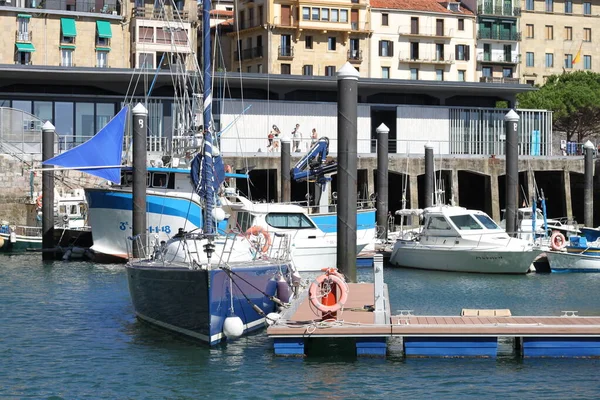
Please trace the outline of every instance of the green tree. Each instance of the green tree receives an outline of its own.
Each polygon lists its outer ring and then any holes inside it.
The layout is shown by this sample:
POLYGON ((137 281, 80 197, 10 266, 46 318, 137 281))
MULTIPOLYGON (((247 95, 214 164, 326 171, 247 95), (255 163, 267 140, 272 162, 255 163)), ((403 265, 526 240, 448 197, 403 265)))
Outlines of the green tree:
POLYGON ((557 131, 566 132, 566 140, 581 143, 588 137, 600 131, 600 73, 578 71, 577 72, 565 73, 549 76, 545 84, 538 90, 522 93, 518 95, 519 108, 534 109, 545 109, 553 111, 553 129, 557 131))

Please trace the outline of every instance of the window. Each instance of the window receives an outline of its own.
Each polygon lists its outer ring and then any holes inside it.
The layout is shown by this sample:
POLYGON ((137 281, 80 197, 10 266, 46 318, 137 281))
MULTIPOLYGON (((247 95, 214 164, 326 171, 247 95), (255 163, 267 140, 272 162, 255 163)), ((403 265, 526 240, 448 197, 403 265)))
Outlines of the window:
POLYGON ((592 41, 592 37, 591 28, 584 28, 584 37, 583 41, 587 42, 591 42, 592 41))
POLYGON ((331 51, 335 51, 336 49, 336 38, 334 37, 328 37, 328 50, 331 51))
POLYGON ((292 55, 291 39, 291 35, 281 35, 280 40, 280 56, 287 57, 291 57, 292 55))
POLYGON ((73 66, 73 50, 71 49, 61 49, 61 66, 73 66))
POLYGON ((98 51, 96 52, 97 60, 96 67, 101 68, 107 68, 108 66, 108 52, 106 51, 98 51))
POLYGON ((389 22, 388 17, 389 19, 389 17, 388 13, 382 13, 382 18, 381 25, 384 26, 388 26, 389 22))
POLYGON ((153 59, 153 54, 149 53, 140 53, 139 56, 139 68, 145 68, 152 69, 154 68, 153 59))
POLYGON ((302 10, 302 16, 303 20, 310 20, 311 10, 310 12, 310 7, 303 7, 302 10))
POLYGON ((257 73, 263 73, 263 66, 262 64, 258 64, 257 67, 257 73))
POLYGON ((564 10, 565 14, 570 14, 574 11, 572 11, 572 7, 573 5, 572 0, 565 0, 564 5, 564 10))
POLYGON ((419 21, 418 17, 411 17, 411 34, 418 34, 419 32, 419 21))
POLYGON ((416 68, 411 68, 410 71, 410 79, 413 80, 418 80, 418 69, 416 68))
POLYGON ((253 225, 253 218, 251 214, 247 212, 241 212, 237 211, 235 220, 237 225, 240 229, 241 232, 244 232, 253 225))
POLYGON ((93 136, 97 131, 94 126, 94 103, 79 102, 75 104, 75 134, 77 137, 77 142, 80 143, 93 136))
POLYGON ((139 42, 152 43, 154 34, 153 31, 154 27, 147 27, 141 26, 139 27, 138 40, 139 42))
POLYGON ((320 8, 312 8, 312 20, 320 20, 320 8))
POLYGON ((411 60, 415 60, 419 59, 419 42, 410 42, 410 58, 411 60))
POLYGON ((592 60, 590 55, 584 55, 583 60, 584 58, 584 69, 586 70, 590 70, 591 68, 591 66, 592 60))
POLYGON ((513 73, 513 69, 509 67, 505 67, 504 69, 503 67, 503 77, 508 78, 512 78, 513 73))
POLYGON ((592 7, 591 2, 584 2, 583 5, 583 14, 586 15, 591 15, 592 11, 591 12, 592 7))
POLYGON ((449 217, 457 228, 460 230, 476 230, 483 229, 481 225, 470 215, 463 215, 451 216, 449 217))
POLYGON ((29 31, 29 18, 24 18, 19 17, 18 20, 18 34, 17 40, 19 41, 23 41, 27 42, 31 40, 30 34, 29 31))
POLYGON ((565 40, 568 41, 572 41, 572 27, 568 26, 569 27, 565 27, 565 40))
POLYGON ((526 10, 533 11, 534 9, 534 0, 526 0, 526 10))
POLYGON ((331 16, 330 21, 333 22, 338 22, 339 14, 339 10, 335 9, 332 9, 331 12, 331 16))
POLYGON ((464 70, 458 70, 458 81, 464 82, 465 81, 466 71, 464 70))
POLYGON ((548 12, 553 12, 553 0, 545 0, 545 11, 548 12))
POLYGON ((275 228, 279 228, 284 229, 288 228, 295 229, 304 229, 302 228, 312 229, 316 228, 309 218, 303 213, 270 213, 265 216, 265 222, 269 225, 275 228))
POLYGON ((443 81, 443 69, 436 69, 436 80, 439 81, 443 81))
POLYGON ((487 78, 492 76, 492 68, 490 67, 482 67, 482 76, 487 78))
POLYGON ((526 24, 526 38, 534 38, 534 25, 532 24, 526 24))
POLYGON ((535 80, 527 80, 526 83, 531 86, 535 86, 535 80))
POLYGON ((427 224, 427 229, 438 230, 450 230, 452 229, 448 222, 446 221, 444 217, 433 216, 429 218, 429 220, 427 224))
POLYGON ((437 60, 441 61, 445 59, 444 56, 444 44, 438 43, 436 43, 436 47, 435 60, 437 60))
POLYGON ((311 36, 305 36, 305 48, 308 49, 313 49, 313 37, 311 36))
POLYGON ((281 74, 291 74, 291 65, 289 64, 281 64, 281 74))
POLYGON ((310 76, 314 75, 313 74, 313 66, 311 65, 304 65, 303 68, 303 75, 310 76))
POLYGON ((534 67, 534 53, 532 52, 527 52, 526 55, 526 66, 529 67, 534 67))
POLYGON ((160 173, 156 172, 152 174, 152 187, 165 188, 167 187, 168 175, 165 173, 160 173))
POLYGON ((465 27, 464 29, 464 20, 465 19, 461 18, 459 19, 458 20, 458 30, 460 31, 464 31, 465 27))
POLYGON ((390 67, 382 67, 381 75, 382 79, 389 79, 390 77, 390 67))
POLYGON ((336 67, 334 66, 326 66, 325 69, 325 75, 328 76, 335 76, 336 72, 336 67))
POLYGON ((546 53, 545 56, 545 64, 546 68, 552 68, 554 65, 553 58, 553 54, 551 53, 546 53))
POLYGON ((115 107, 114 103, 96 103, 96 123, 95 132, 103 128, 110 120, 115 114, 115 107))
POLYGON ((383 40, 379 42, 379 56, 384 57, 393 57, 393 41, 383 40))
POLYGON ((573 67, 573 58, 572 54, 565 54, 565 63, 564 65, 566 69, 572 69, 573 67))
POLYGON ((485 228, 490 229, 501 229, 497 224, 486 215, 474 215, 475 217, 485 228))
POLYGON ((456 45, 455 50, 455 59, 458 60, 465 61, 469 61, 470 59, 470 46, 466 45, 456 45))
POLYGON ((546 25, 545 28, 545 39, 548 40, 553 40, 553 26, 551 25, 546 25))
POLYGON ((329 21, 329 9, 323 8, 321 11, 321 20, 324 21, 329 21))
POLYGON ((348 22, 348 10, 340 10, 340 21, 338 22, 344 22, 344 23, 348 22))
POLYGON ((245 72, 250 73, 252 72, 252 66, 247 66, 247 71, 245 72))

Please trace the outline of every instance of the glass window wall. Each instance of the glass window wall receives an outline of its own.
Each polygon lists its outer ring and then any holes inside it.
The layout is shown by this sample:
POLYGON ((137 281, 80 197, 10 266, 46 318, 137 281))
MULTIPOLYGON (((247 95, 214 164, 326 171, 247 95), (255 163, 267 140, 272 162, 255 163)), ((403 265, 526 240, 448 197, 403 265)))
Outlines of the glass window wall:
POLYGON ((77 102, 75 109, 75 132, 76 140, 79 144, 87 140, 95 134, 96 132, 94 125, 94 103, 81 103, 77 102))
POLYGON ((31 114, 32 112, 32 103, 31 101, 21 100, 13 100, 12 104, 12 108, 21 110, 31 114))
POLYGON ((114 103, 96 103, 96 131, 95 129, 94 134, 96 133, 106 125, 115 114, 115 107, 114 103))
POLYGON ((53 107, 51 101, 34 101, 33 114, 37 117, 43 122, 49 121, 53 122, 53 107))
POLYGON ((68 136, 72 137, 74 133, 74 124, 73 103, 69 102, 54 102, 55 123, 56 133, 62 136, 68 136))

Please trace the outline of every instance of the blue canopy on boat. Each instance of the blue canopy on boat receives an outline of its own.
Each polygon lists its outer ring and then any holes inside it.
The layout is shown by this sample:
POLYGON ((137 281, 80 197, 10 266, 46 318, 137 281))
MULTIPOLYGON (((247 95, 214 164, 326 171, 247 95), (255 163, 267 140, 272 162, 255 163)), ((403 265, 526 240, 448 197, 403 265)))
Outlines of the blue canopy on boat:
MULTIPOLYGON (((208 175, 208 178, 212 181, 213 191, 218 192, 220 185, 224 182, 225 176, 225 170, 223 161, 220 154, 212 157, 212 161, 207 168, 213 172, 208 175), (214 180, 210 179, 214 176, 214 180)), ((197 194, 203 197, 204 193, 201 193, 201 185, 202 187, 200 172, 203 167, 203 157, 206 152, 206 143, 205 145, 203 151, 199 151, 191 162, 190 169, 190 177, 197 194)))
POLYGON ((124 131, 127 118, 127 107, 124 107, 116 116, 111 119, 105 127, 100 130, 97 134, 87 141, 57 156, 43 162, 43 164, 75 169, 110 181, 114 183, 120 183, 120 178, 124 131))

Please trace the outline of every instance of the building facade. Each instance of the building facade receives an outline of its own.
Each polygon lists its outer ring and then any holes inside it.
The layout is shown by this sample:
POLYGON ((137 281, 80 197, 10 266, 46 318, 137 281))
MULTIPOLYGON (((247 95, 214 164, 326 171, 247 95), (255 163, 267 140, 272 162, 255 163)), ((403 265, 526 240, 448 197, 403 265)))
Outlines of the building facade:
POLYGON ((129 67, 129 35, 122 23, 123 19, 120 3, 115 0, 101 1, 87 1, 49 0, 41 3, 43 7, 38 7, 35 0, 14 0, 12 1, 0 1, 0 22, 5 40, 0 43, 0 63, 5 64, 38 65, 47 65, 69 67, 77 66, 103 68, 115 67, 120 68, 129 67))
POLYGON ((477 0, 477 44, 476 55, 478 80, 482 82, 490 82, 519 83, 519 68, 521 64, 520 47, 522 36, 519 26, 521 11, 519 0, 477 0))
POLYGON ((523 38, 521 46, 521 68, 522 82, 534 85, 543 85, 547 77, 551 75, 578 70, 600 72, 600 63, 594 62, 594 58, 600 57, 600 41, 593 36, 600 30, 600 0, 575 1, 571 0, 521 0, 522 15, 520 21, 523 38))
POLYGON ((370 23, 370 12, 367 0, 335 0, 325 3, 315 0, 311 1, 265 0, 248 0, 238 3, 236 27, 231 35, 237 42, 231 63, 243 72, 329 76, 334 75, 337 69, 349 60, 362 76, 368 76, 366 60, 368 60, 368 38, 371 32, 370 23))
POLYGON ((370 42, 370 76, 374 78, 394 79, 467 81, 471 82, 475 80, 475 64, 474 60, 475 48, 475 14, 457 2, 444 3, 433 0, 400 1, 396 0, 371 0, 373 33, 370 42))

